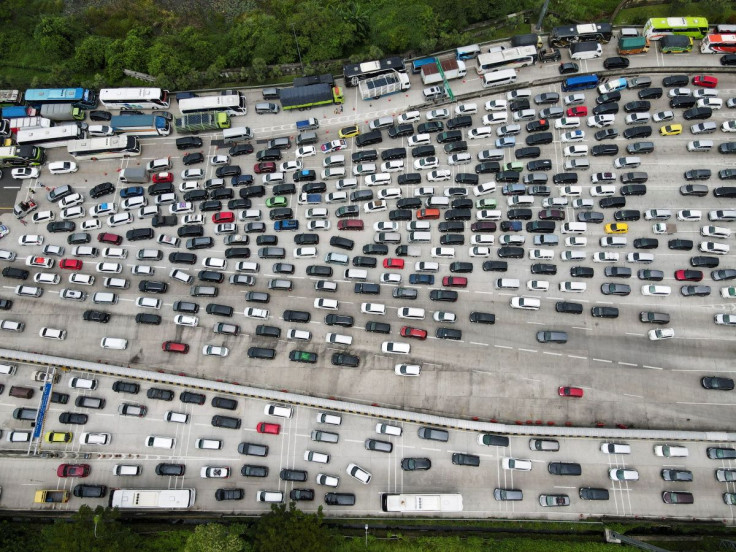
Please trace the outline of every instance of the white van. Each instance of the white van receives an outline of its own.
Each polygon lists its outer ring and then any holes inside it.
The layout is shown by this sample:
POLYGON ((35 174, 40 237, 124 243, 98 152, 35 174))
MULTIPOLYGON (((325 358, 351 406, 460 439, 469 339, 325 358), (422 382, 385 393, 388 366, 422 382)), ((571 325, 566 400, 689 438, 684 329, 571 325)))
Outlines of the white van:
POLYGON ((176 438, 156 436, 148 435, 144 442, 145 446, 148 447, 158 448, 171 449, 175 446, 176 442, 176 438))
POLYGON ((385 315, 385 305, 378 303, 361 303, 361 312, 366 314, 385 315))
POLYGON ((450 247, 435 247, 437 248, 432 248, 431 252, 431 256, 435 258, 454 258, 455 254, 454 248, 450 247))
POLYGON ((223 130, 223 139, 226 144, 230 142, 244 141, 252 139, 253 135, 249 127, 243 127, 234 127, 228 128, 223 130))
POLYGON ((506 69, 498 71, 485 73, 482 80, 482 86, 485 88, 495 87, 515 83, 517 79, 517 74, 515 69, 506 69))
POLYGON ((118 298, 117 294, 108 292, 96 292, 93 297, 93 302, 97 304, 118 304, 118 298))
POLYGON ((283 493, 276 491, 259 491, 256 496, 257 496, 257 502, 278 503, 283 502, 283 493))
POLYGON ((389 354, 409 354, 411 349, 410 344, 401 342, 395 342, 387 341, 382 343, 382 352, 389 354))
POLYGON ((341 415, 331 413, 323 412, 319 412, 316 417, 317 423, 322 423, 334 425, 341 425, 342 418, 341 415))
POLYGON ((141 467, 136 465, 115 465, 113 469, 113 474, 117 476, 136 476, 140 475, 141 471, 141 467))
POLYGON ((567 222, 562 225, 561 230, 563 234, 568 234, 572 233, 581 234, 587 232, 587 223, 583 222, 567 222))
POLYGON ((164 417, 164 421, 176 423, 182 423, 186 424, 188 422, 189 414, 172 411, 166 411, 164 417))
POLYGON ((427 243, 431 242, 431 236, 432 238, 431 232, 409 232, 409 243, 427 243))
POLYGON ((687 150, 693 152, 706 152, 711 150, 713 146, 713 140, 698 140, 696 141, 690 141, 687 145, 687 150))
POLYGON ((572 60, 585 60, 597 58, 602 55, 602 47, 598 42, 592 41, 585 41, 583 42, 574 43, 570 45, 570 56, 572 60))
POLYGON ((361 280, 365 280, 367 277, 367 270, 363 269, 350 268, 345 270, 344 277, 348 279, 361 280))
POLYGON ((325 180, 331 179, 342 178, 346 176, 345 167, 341 167, 332 167, 321 170, 321 178, 325 180))
POLYGON ((439 264, 435 262, 421 261, 417 261, 415 264, 415 271, 420 272, 439 272, 439 264))
POLYGON ((518 279, 504 278, 498 278, 496 281, 496 289, 518 289, 520 286, 520 282, 518 279))
POLYGON ((334 333, 328 333, 325 338, 326 343, 336 344, 350 346, 353 340, 352 336, 334 333))
POLYGON ((71 388, 77 388, 82 389, 93 390, 97 388, 98 383, 96 379, 91 379, 75 377, 69 381, 68 386, 71 388))
POLYGON ((377 423, 375 427, 375 431, 379 434, 383 434, 395 436, 401 436, 402 432, 402 428, 399 426, 392 425, 385 423, 377 423))
POLYGON ((110 349, 123 350, 127 349, 128 342, 127 339, 117 338, 103 337, 100 343, 100 346, 105 349, 110 349))
POLYGON ((222 447, 222 441, 218 439, 208 439, 200 438, 195 441, 195 447, 199 449, 214 450, 220 450, 222 447))
POLYGON ((307 209, 305 215, 307 219, 325 219, 329 216, 329 211, 325 208, 320 207, 318 208, 313 208, 307 209))
POLYGON ((425 317, 425 309, 421 308, 413 307, 403 307, 398 310, 398 317, 406 319, 418 319, 423 320, 425 317))

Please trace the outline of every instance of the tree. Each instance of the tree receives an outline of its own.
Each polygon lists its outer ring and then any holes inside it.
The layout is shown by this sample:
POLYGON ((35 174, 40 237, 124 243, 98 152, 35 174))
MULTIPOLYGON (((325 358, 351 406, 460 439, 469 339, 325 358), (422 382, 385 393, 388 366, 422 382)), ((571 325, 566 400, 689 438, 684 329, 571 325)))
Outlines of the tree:
POLYGON ((321 506, 316 514, 307 514, 297 509, 292 500, 287 511, 285 504, 272 505, 271 512, 262 516, 252 530, 254 548, 255 552, 328 552, 334 549, 334 536, 330 529, 323 524, 323 516, 321 506))
POLYGON ((111 41, 107 38, 95 36, 88 36, 76 47, 73 62, 73 66, 76 71, 84 73, 104 69, 106 64, 106 60, 105 53, 108 45, 111 41))
POLYGON ((82 505, 77 513, 72 516, 71 520, 58 519, 51 525, 47 525, 41 530, 40 539, 40 549, 45 550, 53 550, 57 552, 127 552, 138 549, 140 538, 118 522, 118 512, 98 505, 94 511, 86 505, 82 505))
POLYGON ((43 17, 36 27, 34 33, 34 37, 37 41, 40 47, 41 51, 51 59, 65 59, 71 56, 74 51, 74 38, 76 33, 71 23, 72 19, 61 17, 43 17))
POLYGON ((212 523, 205 525, 198 525, 193 533, 191 533, 182 552, 247 552, 251 550, 250 546, 241 536, 243 529, 242 525, 225 526, 220 524, 212 523))

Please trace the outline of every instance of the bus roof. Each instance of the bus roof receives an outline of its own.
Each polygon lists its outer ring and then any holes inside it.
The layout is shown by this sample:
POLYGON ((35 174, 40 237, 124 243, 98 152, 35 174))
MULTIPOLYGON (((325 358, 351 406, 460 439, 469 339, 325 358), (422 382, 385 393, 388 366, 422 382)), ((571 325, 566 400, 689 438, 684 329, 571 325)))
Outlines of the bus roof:
POLYGON ((144 100, 159 99, 162 95, 162 88, 109 88, 100 90, 100 100, 103 102, 107 100, 119 100, 123 99, 140 100, 144 100))
POLYGON ((87 91, 83 88, 60 88, 56 89, 28 89, 25 93, 25 98, 27 102, 62 101, 80 101, 84 99, 87 91))

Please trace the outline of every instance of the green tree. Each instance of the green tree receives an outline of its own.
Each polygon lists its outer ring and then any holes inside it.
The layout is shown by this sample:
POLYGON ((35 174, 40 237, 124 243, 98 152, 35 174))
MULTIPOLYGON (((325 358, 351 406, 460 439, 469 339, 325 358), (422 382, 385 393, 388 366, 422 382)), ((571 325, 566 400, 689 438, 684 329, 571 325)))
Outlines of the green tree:
POLYGON ((198 525, 195 530, 188 538, 182 552, 247 552, 251 549, 247 542, 241 537, 243 530, 243 525, 238 525, 226 526, 214 523, 203 525, 198 525))
POLYGON ((334 549, 334 536, 330 529, 323 524, 323 515, 321 506, 316 514, 307 514, 297 509, 293 501, 289 503, 288 511, 284 504, 272 505, 270 512, 262 516, 252 530, 254 548, 255 552, 328 552, 334 549))
POLYGON ((34 36, 42 52, 51 59, 65 59, 71 56, 74 51, 74 36, 78 36, 69 18, 51 16, 47 17, 43 17, 34 30, 34 36))
POLYGON ((88 36, 76 47, 72 63, 74 70, 84 73, 104 69, 106 64, 106 54, 107 46, 111 41, 107 38, 96 36, 88 36))
POLYGON ((138 548, 140 538, 118 522, 118 511, 98 506, 94 511, 86 505, 82 505, 77 513, 72 516, 71 520, 57 519, 53 524, 43 527, 40 533, 39 543, 42 550, 52 550, 56 552, 129 552, 138 548))

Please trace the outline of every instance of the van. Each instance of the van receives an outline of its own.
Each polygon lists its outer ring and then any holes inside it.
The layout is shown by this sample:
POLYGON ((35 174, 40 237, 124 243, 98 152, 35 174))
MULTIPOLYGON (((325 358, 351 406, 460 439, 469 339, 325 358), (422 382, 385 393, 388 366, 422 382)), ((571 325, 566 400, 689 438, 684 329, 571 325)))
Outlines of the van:
POLYGON ((104 287, 110 288, 121 289, 129 289, 129 280, 122 278, 115 278, 109 277, 104 279, 103 283, 104 287))
POLYGON ((145 440, 144 443, 146 447, 161 448, 168 449, 172 449, 176 443, 176 439, 168 437, 154 436, 148 435, 145 440))
POLYGON ((437 258, 454 258, 455 252, 454 248, 448 247, 436 247, 431 250, 431 256, 437 258))
POLYGON ((247 261, 243 261, 237 264, 237 270, 243 272, 250 272, 255 273, 259 271, 259 263, 255 262, 247 261))
POLYGON ((428 208, 441 209, 445 209, 449 207, 450 203, 449 198, 444 196, 432 196, 427 199, 425 203, 428 208))
POLYGON ((190 295, 193 297, 205 296, 206 297, 216 297, 218 294, 218 289, 214 286, 191 286, 190 291, 190 295))
POLYGON ((302 132, 297 136, 296 141, 297 146, 301 146, 314 144, 318 142, 318 137, 316 132, 312 131, 306 131, 302 132))
POLYGON ((34 389, 27 387, 15 386, 10 387, 9 396, 26 399, 31 399, 35 393, 34 389))
POLYGON ((345 279, 364 280, 367 278, 367 271, 363 269, 350 268, 345 270, 344 275, 345 279))
POLYGON ((96 247, 86 246, 75 246, 72 251, 73 256, 78 257, 98 257, 99 251, 96 247))
POLYGON ((169 157, 151 160, 146 166, 146 170, 150 173, 159 172, 169 171, 172 167, 171 157, 169 157))
POLYGON ((96 292, 93 297, 93 302, 96 304, 118 304, 118 298, 117 294, 109 292, 96 292))
POLYGON ((421 320, 425 319, 425 309, 421 308, 411 307, 403 307, 398 310, 398 317, 406 319, 414 319, 421 320))
POLYGON ((319 412, 316 417, 317 423, 324 423, 334 425, 341 425, 342 418, 341 415, 330 413, 323 412, 319 412))
POLYGON ((188 414, 171 411, 167 411, 164 416, 164 421, 176 423, 187 423, 189 418, 188 414))
POLYGON ((280 109, 278 105, 273 103, 267 102, 259 102, 255 104, 254 110, 258 114, 275 114, 279 113, 280 109))
POLYGON ((100 346, 105 349, 112 349, 123 350, 127 349, 127 345, 128 343, 127 339, 117 338, 103 337, 100 343, 100 346))
POLYGON ((504 278, 500 278, 496 280, 496 289, 517 289, 520 287, 520 283, 518 279, 504 278))
POLYGON ((530 450, 535 451, 547 451, 551 452, 555 451, 559 451, 560 446, 558 441, 549 439, 530 439, 529 444, 530 450))
POLYGON ((216 450, 220 450, 222 447, 222 441, 218 439, 208 439, 200 438, 195 441, 195 447, 199 449, 216 450))
POLYGON ((672 215, 672 211, 668 209, 650 209, 646 210, 644 216, 645 220, 666 220, 670 219, 672 215))
POLYGON ((143 249, 138 251, 137 256, 137 260, 158 261, 163 258, 163 252, 159 250, 155 249, 143 249))
POLYGON ((258 491, 257 496, 257 502, 278 503, 283 503, 283 493, 276 491, 258 491))
POLYGON ((561 230, 563 234, 569 234, 573 233, 580 234, 587 232, 587 223, 581 222, 567 222, 562 225, 561 230))
POLYGON ((485 73, 482 79, 482 87, 487 88, 501 86, 515 83, 517 79, 517 74, 515 69, 504 69, 502 70, 493 72, 485 73))
POLYGON ((625 247, 627 244, 627 238, 624 236, 605 236, 600 238, 600 245, 603 247, 625 247))
POLYGON ((431 241, 431 232, 409 232, 409 243, 425 242, 427 243, 431 241))
POLYGON ((344 265, 348 265, 349 259, 348 255, 340 253, 333 252, 329 252, 324 259, 326 263, 330 263, 344 265))
POLYGON ((75 377, 69 381, 68 387, 75 388, 91 390, 96 390, 98 383, 96 379, 91 379, 75 377))
POLYGON ((127 259, 127 249, 123 248, 105 248, 103 251, 103 256, 108 258, 123 259, 127 259))
POLYGON ((325 338, 326 343, 337 344, 348 346, 352 344, 353 339, 352 336, 334 333, 328 333, 325 338))
POLYGON ((687 150, 694 152, 706 152, 711 150, 713 146, 713 140, 698 140, 696 141, 690 141, 687 145, 687 150))
POLYGON ((568 171, 573 170, 587 170, 590 168, 590 164, 589 159, 586 158, 582 159, 569 159, 564 162, 564 170, 568 171))
POLYGON ((378 243, 383 244, 388 243, 395 244, 401 242, 401 235, 397 232, 377 232, 374 237, 374 243, 378 243))
POLYGON ((138 476, 141 472, 141 467, 136 465, 115 465, 113 469, 113 474, 117 476, 138 476))
POLYGON ((317 430, 313 430, 310 435, 311 440, 317 442, 338 443, 339 439, 339 434, 336 433, 317 430))
POLYGON ((119 179, 121 183, 149 183, 149 175, 145 168, 141 167, 132 167, 130 168, 126 168, 121 171, 119 179))
POLYGON ((249 127, 242 127, 234 127, 223 129, 223 139, 226 145, 227 144, 240 141, 244 141, 252 139, 253 135, 249 127))
POLYGON ((439 268, 439 264, 435 262, 421 261, 417 261, 415 264, 415 271, 420 272, 438 272, 439 268))
POLYGON ((268 285, 268 289, 275 290, 283 290, 288 291, 292 290, 293 286, 292 281, 285 279, 270 279, 268 285))
POLYGON ((5 375, 14 375, 16 372, 17 366, 13 364, 0 364, 0 374, 5 375))
POLYGON ((592 41, 584 41, 582 42, 574 43, 570 45, 570 56, 572 60, 585 60, 597 58, 602 55, 602 47, 598 42, 592 41))

